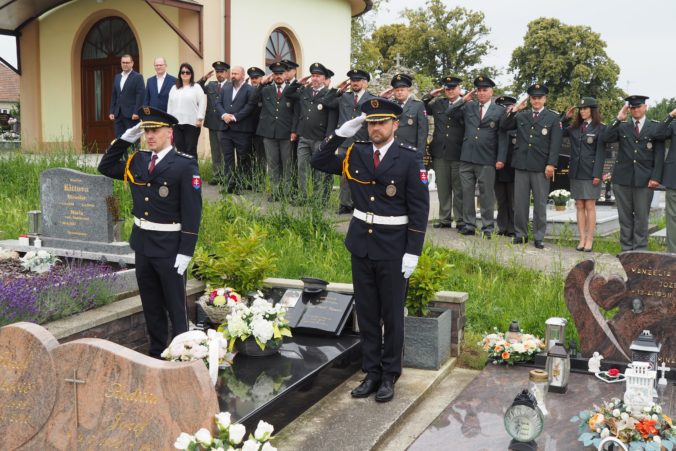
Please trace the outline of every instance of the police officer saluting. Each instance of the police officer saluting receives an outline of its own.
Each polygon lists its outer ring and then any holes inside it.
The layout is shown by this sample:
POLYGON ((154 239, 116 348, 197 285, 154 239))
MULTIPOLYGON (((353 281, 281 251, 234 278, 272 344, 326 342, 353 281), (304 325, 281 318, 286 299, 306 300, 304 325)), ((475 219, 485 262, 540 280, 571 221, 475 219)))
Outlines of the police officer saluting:
POLYGON ((318 153, 313 155, 311 162, 316 169, 335 174, 343 172, 348 180, 354 203, 354 211, 345 242, 352 255, 352 271, 356 304, 363 354, 362 369, 367 375, 360 385, 352 391, 352 397, 363 398, 376 391, 375 401, 384 402, 393 399, 395 382, 401 373, 404 330, 404 301, 407 279, 415 268, 423 246, 429 210, 429 196, 426 171, 423 167, 421 153, 394 138, 401 109, 397 104, 380 98, 374 98, 363 104, 361 110, 366 114, 345 123, 323 142, 318 153), (368 131, 371 142, 355 142, 348 150, 344 158, 334 153, 345 139, 355 135, 365 120, 368 124, 368 131), (384 326, 384 346, 381 322, 384 326))
POLYGON ((135 253, 136 275, 150 341, 149 355, 158 358, 167 345, 169 337, 167 315, 171 322, 173 337, 188 330, 188 324, 184 275, 196 245, 201 215, 201 181, 196 160, 191 156, 177 151, 171 144, 172 126, 178 122, 176 118, 160 110, 150 107, 141 107, 137 113, 142 122, 129 129, 108 148, 98 167, 101 173, 111 178, 128 181, 130 185, 133 203, 134 226, 130 238, 130 244, 135 253), (126 160, 122 154, 145 133, 148 149, 133 153, 126 160))

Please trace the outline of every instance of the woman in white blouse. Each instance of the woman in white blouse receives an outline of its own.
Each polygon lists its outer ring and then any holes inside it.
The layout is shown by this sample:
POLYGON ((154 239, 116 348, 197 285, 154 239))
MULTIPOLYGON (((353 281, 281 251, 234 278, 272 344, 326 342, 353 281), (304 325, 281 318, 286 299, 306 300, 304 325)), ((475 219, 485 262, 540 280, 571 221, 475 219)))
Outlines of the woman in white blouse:
POLYGON ((187 63, 181 63, 176 83, 171 89, 169 95, 167 112, 178 119, 178 124, 174 126, 174 145, 178 151, 189 154, 197 158, 197 144, 205 114, 207 101, 206 96, 200 86, 194 83, 194 72, 192 66, 187 63))

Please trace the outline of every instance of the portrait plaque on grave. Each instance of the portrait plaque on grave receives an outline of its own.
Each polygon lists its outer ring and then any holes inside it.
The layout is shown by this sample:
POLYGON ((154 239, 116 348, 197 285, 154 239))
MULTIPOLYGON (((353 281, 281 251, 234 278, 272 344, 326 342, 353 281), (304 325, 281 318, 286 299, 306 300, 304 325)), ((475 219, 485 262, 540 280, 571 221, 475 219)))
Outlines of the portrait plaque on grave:
POLYGON ((295 305, 287 312, 287 318, 294 332, 340 335, 348 318, 353 306, 353 296, 334 292, 325 292, 315 295, 303 292, 298 300, 293 300, 299 293, 292 293, 287 297, 289 291, 297 292, 299 290, 288 290, 282 298, 285 303, 295 305))

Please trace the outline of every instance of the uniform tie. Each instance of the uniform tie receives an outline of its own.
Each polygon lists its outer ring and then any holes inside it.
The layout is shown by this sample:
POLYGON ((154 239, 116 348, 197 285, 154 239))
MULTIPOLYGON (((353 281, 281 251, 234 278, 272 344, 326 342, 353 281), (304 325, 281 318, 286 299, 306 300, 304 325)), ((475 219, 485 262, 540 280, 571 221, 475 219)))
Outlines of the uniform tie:
POLYGON ((158 158, 157 154, 153 153, 149 167, 149 174, 152 174, 156 164, 156 162, 158 158))
POLYGON ((640 122, 641 121, 637 120, 635 122, 635 133, 637 137, 638 137, 640 133, 640 129, 639 126, 640 122))
POLYGON ((585 134, 587 129, 587 123, 585 122, 583 122, 581 129, 581 134, 585 134))
POLYGON ((357 107, 358 105, 359 99, 358 94, 355 93, 354 96, 354 106, 357 107))
POLYGON ((537 118, 539 114, 539 112, 535 111, 533 113, 533 121, 537 120, 537 118))
POLYGON ((277 88, 277 99, 280 99, 282 95, 281 85, 278 85, 277 88))
POLYGON ((377 148, 374 153, 374 167, 377 169, 380 163, 380 152, 377 148))
POLYGON ((480 104, 480 122, 483 118, 484 110, 484 104, 480 104))

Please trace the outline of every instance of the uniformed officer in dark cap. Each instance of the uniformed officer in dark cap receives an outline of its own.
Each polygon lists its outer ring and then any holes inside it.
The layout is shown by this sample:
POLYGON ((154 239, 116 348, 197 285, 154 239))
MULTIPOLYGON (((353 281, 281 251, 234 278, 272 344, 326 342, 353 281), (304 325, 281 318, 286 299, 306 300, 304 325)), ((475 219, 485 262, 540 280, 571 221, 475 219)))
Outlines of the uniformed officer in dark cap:
POLYGON ((383 402, 391 400, 394 395, 394 383, 401 373, 404 329, 404 301, 407 279, 415 268, 423 245, 429 210, 429 197, 427 175, 422 162, 422 155, 414 148, 395 139, 401 107, 395 103, 381 98, 374 98, 362 104, 361 109, 365 114, 344 123, 333 135, 323 142, 318 153, 312 156, 312 166, 318 169, 333 174, 344 173, 349 181, 355 208, 344 243, 352 255, 352 269, 355 299, 363 352, 362 369, 367 375, 360 385, 352 391, 352 396, 362 398, 376 391, 376 401, 383 402), (346 138, 354 136, 362 127, 364 120, 368 125, 368 132, 371 142, 356 142, 349 147, 344 158, 334 153, 346 138), (384 327, 384 345, 383 339, 381 322, 384 327))
POLYGON ((450 228, 454 217, 457 229, 461 229, 465 226, 462 217, 462 187, 460 177, 460 156, 464 132, 464 119, 460 117, 452 117, 448 115, 449 106, 462 101, 460 96, 462 79, 448 75, 441 80, 443 87, 432 91, 422 99, 428 114, 434 117, 434 129, 432 141, 429 146, 429 152, 432 158, 432 167, 436 175, 436 181, 439 200, 439 221, 432 226, 435 228, 450 228), (439 96, 443 90, 444 97, 439 96))
POLYGON ((284 79, 286 84, 288 85, 295 81, 296 81, 297 69, 299 66, 297 63, 288 59, 283 59, 280 61, 286 68, 284 75, 284 79))
POLYGON ((676 116, 676 109, 674 109, 668 115, 663 124, 665 128, 665 138, 670 139, 670 147, 665 160, 663 171, 662 184, 666 188, 665 205, 665 209, 667 236, 667 251, 671 253, 676 253, 676 123, 672 121, 676 116))
POLYGON ((396 133, 396 138, 400 141, 416 148, 423 155, 426 150, 426 146, 429 130, 429 126, 423 102, 412 97, 411 92, 411 87, 413 83, 413 79, 408 74, 396 74, 391 81, 392 88, 385 91, 382 95, 388 99, 392 94, 392 99, 402 107, 403 111, 400 117, 399 126, 396 133))
POLYGON ((325 82, 330 72, 323 64, 317 62, 310 65, 309 71, 311 75, 305 77, 299 81, 292 82, 285 92, 285 96, 297 102, 297 111, 292 126, 292 131, 298 135, 297 161, 299 192, 298 202, 306 201, 308 195, 308 180, 312 178, 315 198, 325 204, 328 200, 332 184, 332 177, 320 171, 312 171, 310 167, 311 156, 318 151, 321 143, 332 131, 328 129, 329 123, 329 109, 321 102, 329 90, 325 86, 325 82))
POLYGON ((291 187, 292 167, 293 163, 291 146, 292 122, 294 114, 293 99, 284 97, 285 84, 284 77, 287 67, 282 62, 277 62, 268 66, 272 72, 272 83, 259 86, 255 96, 257 102, 261 103, 261 112, 256 134, 263 136, 268 172, 272 188, 272 193, 268 200, 273 201, 279 200, 283 193, 291 187))
MULTIPOLYGON (((516 144, 516 130, 510 130, 509 132, 499 131, 507 135, 507 152, 503 168, 496 171, 495 183, 494 188, 497 206, 497 219, 498 235, 511 237, 515 237, 514 226, 514 184, 515 170, 511 165, 514 148, 516 144)), ((511 96, 503 95, 495 98, 495 103, 506 108, 516 103, 516 99, 511 96)))
POLYGON ((527 98, 512 109, 508 114, 502 126, 504 131, 517 130, 517 141, 513 157, 512 165, 515 169, 515 203, 514 207, 515 235, 513 240, 515 244, 526 243, 528 239, 528 225, 531 190, 533 195, 533 222, 534 246, 539 249, 544 248, 544 240, 547 223, 547 206, 550 182, 558 162, 562 138, 562 131, 559 113, 544 107, 548 88, 543 84, 537 83, 528 88, 527 92, 530 100, 531 108, 525 111, 527 98))
POLYGON ((150 340, 149 355, 158 358, 167 345, 169 337, 167 315, 171 323, 172 337, 188 331, 188 324, 184 276, 197 242, 202 207, 201 182, 197 161, 190 155, 178 152, 171 144, 172 126, 178 122, 176 118, 160 110, 144 106, 137 112, 142 122, 127 131, 110 145, 99 164, 98 169, 105 176, 129 182, 133 204, 134 225, 131 233, 130 244, 135 253, 136 276, 150 340), (125 159, 125 150, 145 133, 146 143, 149 149, 135 152, 125 159))
POLYGON ((624 99, 627 102, 618 113, 616 120, 606 129, 603 138, 606 143, 619 142, 619 148, 612 176, 613 190, 616 200, 620 225, 620 244, 623 251, 647 249, 648 240, 648 221, 654 189, 658 187, 661 181, 664 162, 664 127, 657 121, 647 119, 645 115, 647 110, 645 102, 649 97, 641 95, 632 95, 624 99), (627 111, 631 111, 631 118, 627 121, 627 111))
MULTIPOLYGON (((337 109, 338 114, 337 127, 339 127, 346 122, 361 115, 360 105, 374 97, 368 90, 368 84, 370 81, 370 74, 366 71, 359 69, 352 69, 346 73, 348 80, 343 81, 338 87, 330 90, 322 101, 325 106, 331 109, 337 109)), ((339 207, 338 214, 351 214, 353 210, 353 205, 349 186, 345 176, 341 176, 339 199, 339 207)), ((368 140, 368 133, 365 123, 354 137, 346 139, 340 146, 337 151, 339 155, 344 156, 348 147, 355 141, 364 141, 368 140)))
POLYGON ((464 235, 475 235, 476 226, 475 188, 478 183, 483 237, 490 240, 494 230, 494 215, 495 197, 494 193, 495 171, 503 166, 497 162, 504 161, 507 150, 506 135, 498 133, 505 113, 505 108, 491 101, 495 84, 488 76, 481 75, 474 79, 475 89, 469 92, 462 98, 462 102, 450 105, 449 112, 454 118, 464 118, 465 131, 460 160, 460 175, 463 193, 463 218, 465 226, 459 232, 464 235), (476 100, 472 99, 476 94, 476 100))
POLYGON ((211 152, 213 171, 213 178, 209 182, 210 185, 215 185, 223 180, 224 170, 224 165, 223 150, 221 150, 218 132, 225 128, 225 124, 221 118, 217 109, 217 105, 220 101, 220 94, 224 86, 229 83, 229 74, 230 64, 219 60, 212 64, 213 69, 198 80, 198 82, 207 96, 207 107, 205 115, 204 125, 209 131, 209 140, 211 152), (215 72, 216 80, 206 82, 215 72))
MULTIPOLYGON (((258 174, 263 173, 265 166, 265 150, 262 137, 254 133, 252 140, 252 161, 254 170, 254 174, 258 174)), ((251 86, 257 89, 260 84, 263 76, 265 76, 265 72, 261 69, 257 67, 251 67, 247 69, 248 81, 251 86)), ((259 120, 260 116, 262 103, 258 97, 254 95, 251 99, 255 104, 252 112, 250 118, 253 124, 253 130, 257 130, 259 120)), ((253 189, 258 190, 257 183, 254 183, 253 189)))

